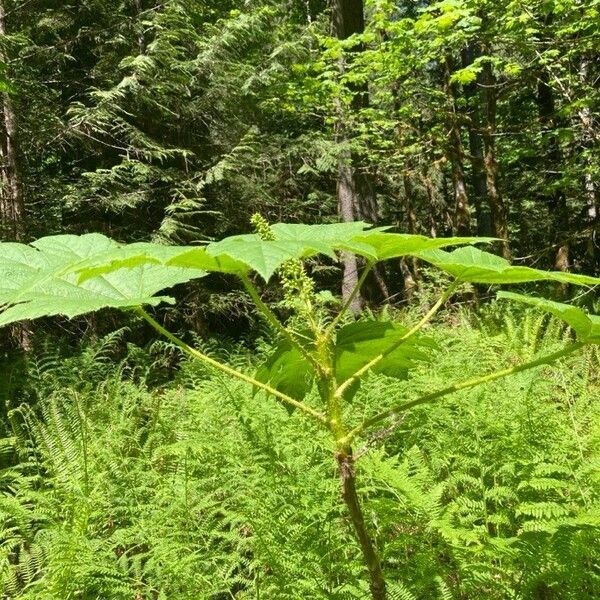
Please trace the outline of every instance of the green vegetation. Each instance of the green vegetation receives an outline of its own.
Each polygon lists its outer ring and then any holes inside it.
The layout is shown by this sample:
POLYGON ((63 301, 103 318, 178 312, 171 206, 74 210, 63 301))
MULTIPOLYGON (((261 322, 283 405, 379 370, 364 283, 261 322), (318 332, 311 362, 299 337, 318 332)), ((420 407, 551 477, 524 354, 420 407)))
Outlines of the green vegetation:
MULTIPOLYGON (((5 597, 35 599, 79 597, 120 599, 145 598, 193 599, 248 598, 364 598, 366 591, 359 548, 353 541, 350 524, 339 503, 339 492, 327 432, 307 423, 298 412, 290 415, 260 393, 253 398, 244 383, 186 360, 172 383, 155 388, 162 367, 172 361, 176 348, 155 344, 151 354, 132 349, 123 357, 123 331, 66 360, 51 348, 30 358, 28 372, 29 403, 10 412, 10 428, 3 443, 5 461, 12 454, 20 463, 3 469, 2 532, 2 584, 5 597)), ((598 531, 599 355, 593 346, 569 358, 562 367, 546 367, 455 395, 445 402, 399 415, 384 438, 370 437, 358 445, 359 492, 366 502, 365 515, 383 556, 391 598, 596 598, 600 587, 596 561, 600 552, 598 531)), ((426 364, 415 370, 410 383, 375 375, 354 399, 355 410, 370 413, 385 400, 440 387, 449 376, 474 377, 492 369, 552 353, 569 339, 555 321, 549 323, 538 313, 500 312, 496 310, 474 328, 454 313, 446 316, 454 325, 431 328, 427 332, 440 346, 434 373, 426 364)), ((255 361, 246 354, 227 354, 221 344, 204 346, 207 353, 249 372, 255 361)), ((271 349, 262 345, 262 357, 271 349)))
MULTIPOLYGON (((0 271, 7 283, 0 296, 4 308, 0 316, 0 324, 58 315, 75 316, 107 308, 133 309, 154 329, 190 357, 277 399, 290 412, 296 411, 309 422, 305 427, 327 432, 341 483, 341 496, 368 574, 370 596, 375 600, 386 600, 389 575, 382 560, 382 544, 373 538, 357 488, 356 456, 352 447, 367 434, 386 439, 407 411, 436 403, 451 395, 552 363, 600 341, 600 318, 573 306, 526 295, 501 292, 500 297, 536 305, 565 321, 575 333, 576 341, 567 341, 553 352, 508 366, 501 365, 477 376, 452 382, 442 375, 440 385, 421 390, 407 386, 402 394, 385 394, 367 407, 356 407, 355 397, 372 374, 404 381, 425 362, 432 380, 439 372, 432 364, 439 346, 433 338, 422 335, 422 330, 464 283, 519 283, 544 280, 579 285, 597 285, 600 280, 594 277, 514 266, 504 259, 467 244, 492 241, 485 238, 435 238, 393 233, 358 222, 324 225, 269 224, 257 214, 252 218, 256 233, 226 238, 202 248, 165 246, 148 243, 119 245, 101 235, 44 237, 31 245, 12 243, 0 244, 0 271), (172 299, 154 295, 165 287, 205 276, 209 272, 233 275, 239 278, 278 342, 253 376, 194 348, 168 330, 141 307, 172 299), (354 299, 359 296, 367 276, 379 261, 408 256, 431 262, 452 277, 440 297, 414 325, 402 325, 393 320, 360 319, 347 322, 354 299), (320 254, 335 260, 338 253, 355 252, 367 261, 353 290, 337 310, 326 306, 316 293, 315 283, 305 269, 305 260, 320 254), (276 274, 280 281, 288 319, 282 321, 263 300, 253 281, 253 271, 267 282, 276 274), (462 244, 466 246, 448 253, 440 247, 462 244), (387 423, 388 430, 372 433, 373 427, 387 423)), ((535 506, 533 516, 556 517, 566 514, 549 504, 547 511, 535 506)), ((85 490, 88 477, 87 452, 82 450, 85 490)), ((78 425, 84 447, 89 435, 82 422, 78 425)), ((348 542, 340 544, 340 551, 347 553, 348 542)))
POLYGON ((600 0, 0 0, 0 599, 121 600, 355 598, 378 600, 558 600, 600 597, 600 483, 598 476, 599 213, 600 143, 600 0))

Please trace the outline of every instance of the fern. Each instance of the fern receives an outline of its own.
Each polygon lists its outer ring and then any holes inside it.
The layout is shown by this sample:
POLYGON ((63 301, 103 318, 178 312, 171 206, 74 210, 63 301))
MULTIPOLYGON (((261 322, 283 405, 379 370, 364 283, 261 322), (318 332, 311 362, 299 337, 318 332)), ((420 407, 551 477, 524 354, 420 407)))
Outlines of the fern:
MULTIPOLYGON (((0 593, 14 599, 64 600, 66 594, 87 594, 87 598, 163 598, 183 600, 262 597, 283 600, 301 597, 345 600, 367 597, 359 554, 350 543, 351 532, 341 509, 327 439, 318 429, 307 431, 301 420, 230 379, 179 357, 180 371, 174 380, 152 390, 144 384, 147 367, 177 351, 168 344, 160 344, 150 353, 131 347, 123 357, 125 330, 62 362, 59 355, 46 351, 30 364, 42 384, 36 405, 12 410, 9 424, 12 434, 0 447, 8 465, 0 474, 0 593)), ((560 370, 524 373, 502 383, 463 393, 451 402, 413 411, 357 452, 366 515, 390 578, 390 598, 527 599, 546 593, 562 599, 594 598, 600 589, 594 558, 599 554, 598 407, 597 355, 590 349, 560 370)), ((442 344, 435 377, 426 364, 415 371, 410 389, 406 382, 375 375, 354 400, 367 414, 372 403, 421 391, 456 371, 472 375, 494 364, 556 344, 555 336, 533 335, 540 324, 537 316, 523 324, 533 334, 498 328, 494 342, 475 328, 461 330, 462 353, 447 329, 431 328, 428 334, 442 344)), ((257 359, 244 350, 203 341, 203 350, 246 370, 257 359)))

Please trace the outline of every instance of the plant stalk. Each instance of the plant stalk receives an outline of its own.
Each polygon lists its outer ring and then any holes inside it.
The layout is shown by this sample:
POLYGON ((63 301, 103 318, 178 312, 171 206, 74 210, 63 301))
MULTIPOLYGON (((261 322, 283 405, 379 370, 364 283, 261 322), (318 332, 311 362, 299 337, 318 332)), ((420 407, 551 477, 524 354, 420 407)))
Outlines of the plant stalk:
POLYGON ((475 387, 511 375, 553 362, 581 348, 586 344, 579 342, 575 342, 554 353, 529 362, 514 366, 478 377, 459 382, 411 401, 397 405, 370 418, 349 432, 340 442, 350 444, 355 437, 371 426, 389 417, 417 406, 433 402, 455 392, 475 387))
POLYGON ((241 278, 245 288, 259 310, 273 329, 281 334, 288 340, 290 344, 300 352, 304 358, 316 368, 318 366, 315 362, 313 357, 284 325, 277 317, 273 311, 265 303, 260 296, 259 292, 248 277, 246 276, 241 278))
POLYGON ((264 391, 274 396, 283 402, 301 410, 323 424, 327 424, 327 419, 321 413, 266 384, 257 380, 210 357, 196 349, 190 346, 162 326, 143 309, 140 307, 135 311, 158 332, 189 355, 196 359, 200 360, 225 373, 264 391))
POLYGON ((386 585, 380 561, 376 549, 368 532, 359 499, 356 490, 356 478, 354 462, 351 448, 348 447, 335 453, 342 485, 343 499, 346 505, 362 552, 363 558, 368 570, 370 580, 369 585, 373 600, 386 600, 386 585))

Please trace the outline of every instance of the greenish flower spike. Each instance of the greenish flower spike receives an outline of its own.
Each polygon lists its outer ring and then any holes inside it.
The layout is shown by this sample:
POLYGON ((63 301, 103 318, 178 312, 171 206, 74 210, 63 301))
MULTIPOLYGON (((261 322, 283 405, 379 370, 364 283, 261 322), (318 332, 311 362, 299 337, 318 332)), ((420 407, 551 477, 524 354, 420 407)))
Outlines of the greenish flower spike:
MULTIPOLYGON (((282 287, 284 292, 284 301, 286 305, 295 308, 301 314, 312 309, 315 303, 315 295, 314 282, 307 274, 304 268, 302 261, 298 259, 291 259, 284 262, 279 269, 282 287)), ((275 241, 276 237, 269 223, 260 214, 256 213, 251 217, 251 223, 257 235, 264 241, 275 241)))

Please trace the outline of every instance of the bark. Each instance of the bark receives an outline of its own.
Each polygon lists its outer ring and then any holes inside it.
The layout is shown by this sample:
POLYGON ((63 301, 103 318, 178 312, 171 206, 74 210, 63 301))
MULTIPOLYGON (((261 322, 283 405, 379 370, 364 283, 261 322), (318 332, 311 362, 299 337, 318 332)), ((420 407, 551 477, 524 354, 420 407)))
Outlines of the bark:
MULTIPOLYGON (((559 173, 562 163, 562 157, 556 133, 557 123, 554 94, 553 90, 550 84, 550 73, 543 66, 538 78, 537 95, 537 100, 540 123, 545 144, 546 184, 550 189, 547 202, 551 225, 550 233, 551 239, 557 249, 554 259, 554 267, 558 270, 568 270, 570 249, 569 244, 569 216, 566 195, 558 184, 559 173)), ((545 25, 549 26, 554 16, 550 13, 545 20, 545 25)))
POLYGON ((380 265, 374 265, 372 270, 373 276, 378 288, 382 295, 382 299, 385 303, 390 297, 390 294, 386 279, 386 272, 384 268, 380 265))
POLYGON ((348 510, 369 574, 371 595, 374 600, 386 600, 386 586, 381 565, 373 542, 368 532, 356 490, 356 479, 354 461, 351 448, 337 454, 338 469, 342 483, 343 498, 348 510))
MULTIPOLYGON (((417 288, 417 282, 409 264, 410 259, 402 258, 399 263, 400 269, 403 279, 403 289, 404 299, 410 304, 414 298, 414 295, 417 288)), ((414 262, 413 267, 414 269, 414 262)))
MULTIPOLYGON (((9 239, 18 241, 23 239, 25 234, 25 215, 22 191, 19 175, 17 156, 17 125, 16 116, 11 97, 8 93, 3 93, 1 98, 2 126, 3 131, 1 147, 2 159, 1 191, 2 201, 0 208, 3 234, 9 239)), ((0 0, 0 36, 7 36, 6 17, 4 2, 0 0)), ((0 60, 7 63, 7 57, 0 52, 0 60)))
POLYGON ((482 136, 484 148, 484 162, 487 196, 492 216, 492 221, 495 237, 500 239, 500 252, 503 257, 509 259, 511 257, 508 238, 508 221, 506 205, 498 187, 498 164, 496 156, 495 136, 496 126, 496 109, 497 103, 496 82, 491 63, 485 62, 483 66, 483 93, 485 101, 485 125, 482 131, 482 136))
POLYGON ((332 23, 334 33, 338 39, 346 39, 354 34, 363 32, 365 24, 363 0, 332 0, 332 23))
MULTIPOLYGON (((5 240, 22 241, 25 237, 25 216, 24 201, 18 165, 17 124, 16 114, 10 94, 2 93, 0 103, 2 139, 0 145, 1 172, 0 177, 0 229, 1 239, 5 240)), ((29 351, 32 346, 32 334, 30 321, 26 321, 11 327, 11 337, 19 348, 24 351, 29 351)), ((4 0, 0 0, 0 36, 7 36, 6 14, 4 0)), ((6 64, 9 63, 0 46, 0 60, 6 64)))
POLYGON ((425 188, 427 196, 428 211, 429 217, 429 235, 433 238, 438 237, 438 231, 439 223, 435 205, 434 186, 428 171, 425 167, 421 176, 421 180, 425 188))
MULTIPOLYGON (((338 209, 343 222, 355 221, 355 190, 353 172, 349 157, 346 157, 346 161, 342 160, 338 168, 338 180, 337 187, 338 209)), ((357 285, 359 279, 358 268, 358 263, 356 255, 350 252, 342 252, 343 271, 342 288, 342 296, 344 303, 349 298, 357 285)), ((361 312, 363 304, 362 296, 357 293, 349 308, 353 314, 357 314, 361 312)))
MULTIPOLYGON (((339 214, 343 221, 352 221, 362 218, 372 223, 377 223, 377 207, 373 187, 368 174, 359 170, 356 159, 351 152, 342 153, 338 169, 337 197, 339 214)), ((333 33, 340 41, 364 31, 364 8, 362 0, 332 0, 332 25, 333 33)), ((343 269, 342 298, 346 302, 358 282, 358 262, 355 255, 346 252, 342 253, 343 269)), ((351 136, 346 126, 348 116, 339 105, 335 136, 340 144, 347 143, 351 136)), ((354 91, 354 101, 350 110, 354 111, 359 110, 367 104, 368 92, 367 88, 358 88, 354 91)), ((349 308, 356 315, 362 310, 363 300, 361 295, 357 294, 349 308)), ((344 71, 346 66, 342 59, 339 70, 344 71)), ((384 281, 379 274, 379 284, 384 281)))
POLYGON ((307 24, 310 25, 313 21, 312 9, 311 8, 310 0, 305 0, 305 6, 306 12, 307 24))
MULTIPOLYGON (((467 101, 469 122, 468 128, 469 150, 471 166, 471 183, 473 190, 473 202, 475 210, 477 225, 477 234, 483 236, 493 236, 492 219, 487 196, 486 176, 484 170, 484 147, 481 132, 481 100, 479 90, 483 80, 479 75, 477 81, 464 86, 465 97, 467 101)), ((479 44, 469 43, 463 52, 462 59, 463 68, 472 64, 481 54, 479 44)))
POLYGON ((142 17, 143 9, 142 0, 134 0, 135 7, 136 11, 137 21, 137 26, 138 30, 137 35, 138 50, 140 55, 144 55, 146 52, 146 42, 144 30, 144 26, 142 21, 142 17))
MULTIPOLYGON (((355 219, 362 220, 371 224, 377 224, 379 220, 378 207, 371 174, 367 172, 360 171, 355 168, 353 172, 354 190, 354 211, 355 219)), ((385 272, 382 265, 375 265, 372 270, 373 279, 376 286, 379 290, 384 301, 390 296, 389 291, 384 274, 385 272)), ((364 285, 368 288, 373 288, 372 281, 367 280, 364 285)))
MULTIPOLYGON (((400 270, 403 277, 404 293, 404 297, 406 301, 411 302, 417 285, 416 280, 416 262, 414 258, 404 257, 400 261, 400 270)), ((408 233, 413 234, 417 233, 417 218, 412 200, 414 193, 411 179, 408 174, 404 174, 403 180, 405 195, 405 205, 408 233)))
POLYGON ((405 196, 405 207, 407 223, 408 233, 413 234, 417 234, 417 225, 418 219, 414 207, 413 199, 414 195, 414 191, 411 178, 409 174, 405 173, 403 176, 403 181, 405 196))
MULTIPOLYGON (((598 260, 597 240, 598 220, 597 187, 592 174, 594 165, 592 157, 588 152, 585 159, 585 170, 583 178, 584 194, 586 202, 586 211, 587 223, 590 228, 590 233, 587 239, 587 243, 586 254, 593 269, 597 266, 598 260)), ((582 145, 584 149, 589 151, 594 145, 594 126, 592 112, 589 106, 583 106, 579 112, 579 116, 582 126, 582 145)), ((585 58, 581 62, 579 73, 580 81, 583 86, 587 85, 589 70, 589 60, 585 58)))
POLYGON ((461 135, 456 106, 456 93, 455 86, 449 82, 452 70, 450 56, 444 61, 445 89, 449 108, 448 119, 448 139, 447 150, 450 163, 453 188, 454 212, 454 229, 457 234, 470 234, 470 211, 468 197, 466 189, 463 159, 463 149, 461 135))

